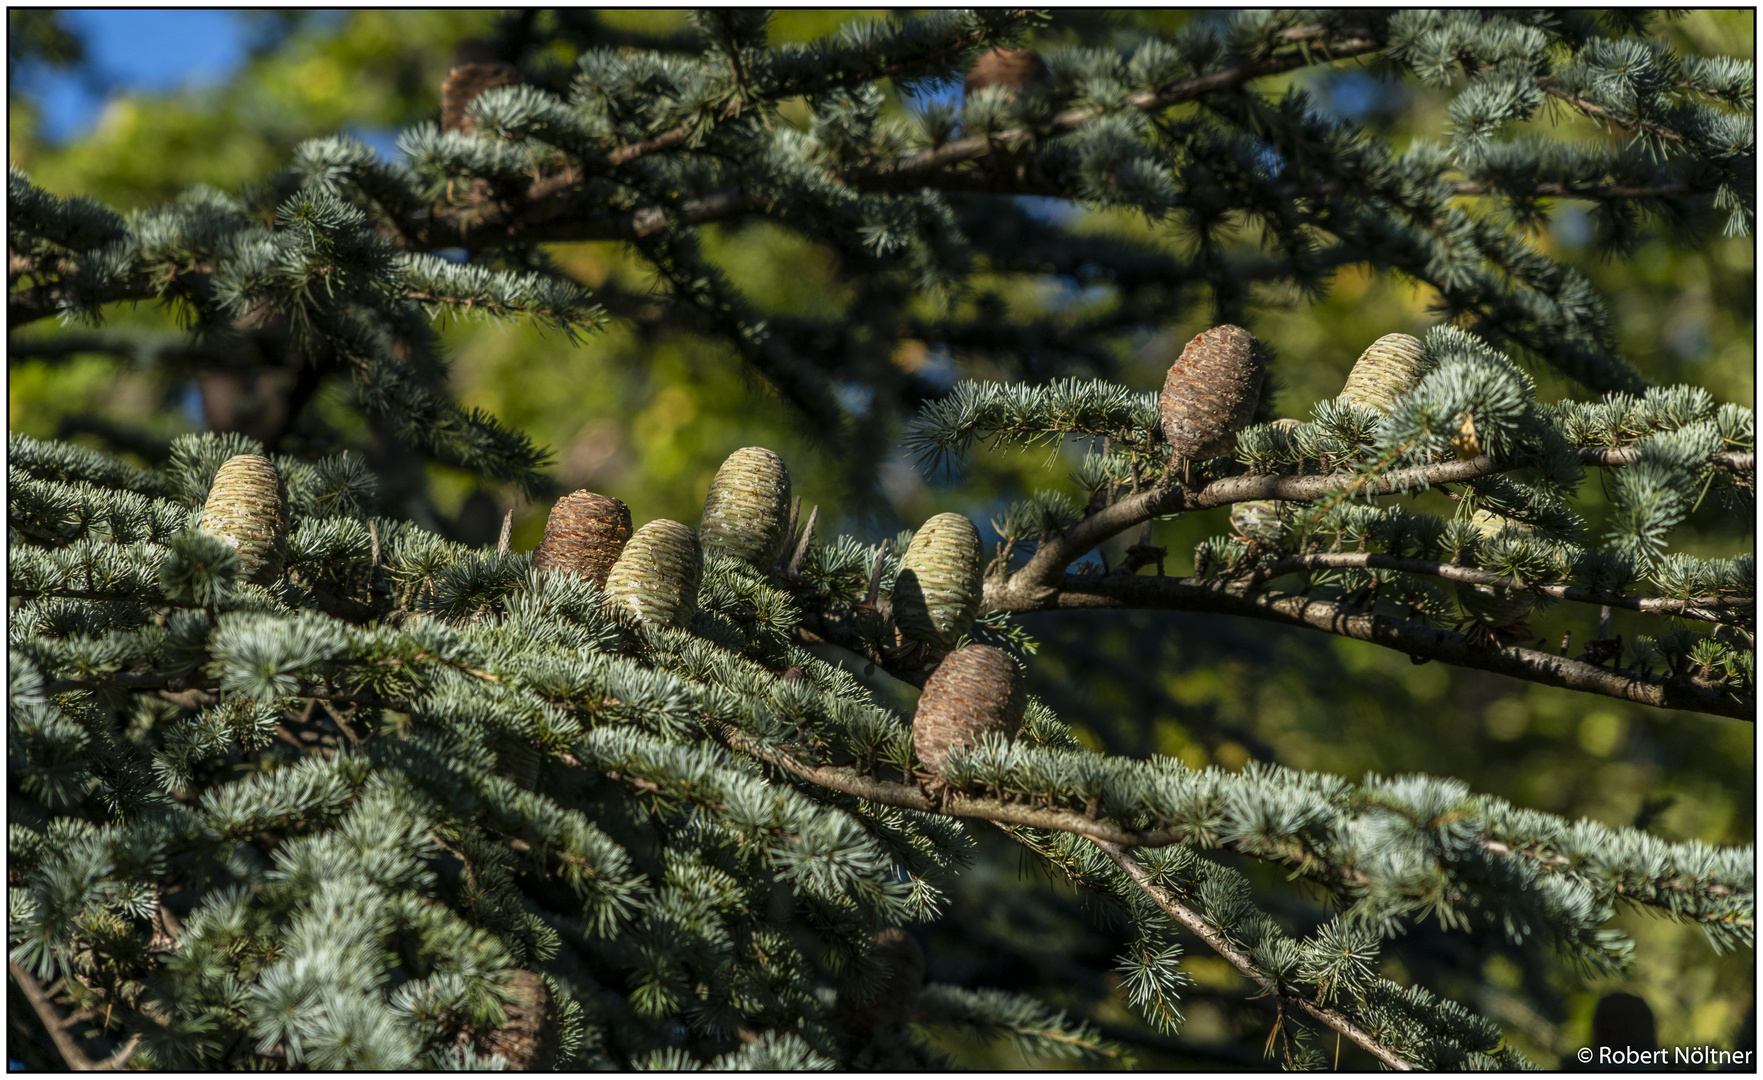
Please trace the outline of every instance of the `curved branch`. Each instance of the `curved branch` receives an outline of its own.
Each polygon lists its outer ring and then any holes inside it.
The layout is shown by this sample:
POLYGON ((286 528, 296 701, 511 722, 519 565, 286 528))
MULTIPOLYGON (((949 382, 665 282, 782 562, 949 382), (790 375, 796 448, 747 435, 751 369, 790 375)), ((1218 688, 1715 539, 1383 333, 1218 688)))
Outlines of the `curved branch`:
POLYGON ((1564 600, 1656 614, 1671 614, 1711 622, 1729 621, 1716 609, 1730 610, 1754 607, 1755 597, 1707 597, 1688 599, 1635 597, 1572 586, 1538 584, 1480 569, 1444 562, 1374 553, 1321 553, 1282 557, 1261 569, 1262 576, 1270 579, 1284 574, 1312 570, 1345 569, 1384 569, 1439 577, 1448 580, 1523 590, 1564 600))
POLYGON ((1156 517, 1179 512, 1202 510, 1252 500, 1313 501, 1334 493, 1358 487, 1360 494, 1371 496, 1410 491, 1438 484, 1458 482, 1520 466, 1516 464, 1500 464, 1484 454, 1468 461, 1452 461, 1393 471, 1373 480, 1360 473, 1337 473, 1314 476, 1258 475, 1228 477, 1214 481, 1198 491, 1190 491, 1169 480, 1136 495, 1115 502, 1040 545, 1026 566, 1010 578, 1012 590, 1045 583, 1095 546, 1128 529, 1156 517))
MULTIPOLYGON (((529 187, 521 203, 511 207, 491 200, 441 215, 412 229, 424 248, 459 246, 477 248, 535 241, 631 240, 674 226, 693 225, 740 216, 765 208, 766 201, 741 190, 715 192, 684 203, 671 212, 655 205, 623 213, 572 213, 573 188, 590 173, 684 145, 685 139, 671 130, 640 143, 614 148, 603 157, 538 181, 529 187)), ((1231 89, 1253 79, 1279 74, 1321 62, 1366 54, 1383 48, 1383 41, 1368 31, 1350 31, 1348 38, 1322 42, 1323 28, 1308 27, 1282 33, 1280 43, 1306 46, 1291 53, 1249 60, 1225 69, 1131 96, 1126 104, 1144 111, 1157 111, 1217 91, 1231 89)), ((951 165, 988 156, 998 147, 1038 135, 1043 138, 1071 132, 1100 118, 1100 111, 1086 107, 1061 111, 1037 134, 1022 129, 961 139, 881 165, 855 171, 838 178, 857 190, 882 192, 920 187, 951 165)))
MULTIPOLYGON (((1632 446, 1617 448, 1600 448, 1590 447, 1580 448, 1578 452, 1582 464, 1606 467, 1619 467, 1634 464, 1640 459, 1640 451, 1632 446)), ((1713 455, 1712 462, 1715 466, 1740 476, 1748 476, 1756 473, 1755 452, 1721 452, 1713 455)))
POLYGON ((1422 660, 1436 660, 1538 683, 1606 696, 1658 708, 1696 711, 1754 722, 1755 702, 1718 686, 1695 681, 1626 674, 1533 649, 1476 644, 1463 634, 1290 593, 1267 591, 1244 594, 1222 580, 1066 574, 1051 583, 1018 582, 1019 576, 987 581, 985 610, 1018 612, 1112 608, 1130 608, 1189 611, 1242 616, 1327 632, 1377 644, 1422 660))
POLYGON ((1344 1013, 1303 996, 1281 990, 1278 984, 1263 973, 1246 952, 1230 942, 1201 915, 1184 905, 1150 879, 1149 875, 1121 846, 1091 837, 1091 842, 1112 861, 1166 914, 1198 937, 1240 972, 1267 992, 1299 1008, 1320 1022, 1335 1030, 1394 1070, 1413 1071, 1415 1065, 1368 1034, 1344 1013))

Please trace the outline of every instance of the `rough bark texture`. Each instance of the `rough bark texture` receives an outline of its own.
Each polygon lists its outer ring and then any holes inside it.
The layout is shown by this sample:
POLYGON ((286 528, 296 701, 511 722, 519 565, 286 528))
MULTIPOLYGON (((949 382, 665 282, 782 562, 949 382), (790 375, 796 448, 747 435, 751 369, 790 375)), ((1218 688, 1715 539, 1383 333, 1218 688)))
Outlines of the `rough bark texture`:
POLYGON ((993 732, 1014 733, 1026 711, 1026 693, 1020 669, 1007 654, 991 646, 970 643, 947 656, 926 681, 913 722, 914 746, 921 765, 931 774, 941 777, 950 750, 976 745, 982 736, 993 732))
POLYGON ((1225 325, 1202 332, 1188 343, 1169 371, 1158 402, 1164 437, 1178 457, 1191 462, 1221 456, 1234 448, 1237 431, 1251 420, 1265 375, 1265 352, 1253 334, 1239 326, 1225 325))
POLYGON ((699 532, 705 550, 718 551, 766 571, 776 564, 787 540, 792 489, 787 468, 777 453, 762 447, 746 447, 733 452, 718 469, 707 494, 699 532))
POLYGON ((1008 88, 1013 91, 1031 85, 1043 84, 1050 78, 1047 66, 1035 52, 1025 49, 999 49, 984 54, 977 59, 968 72, 964 81, 964 94, 970 97, 981 89, 995 86, 1008 88))
POLYGON ((1423 346, 1419 340, 1407 334, 1391 334, 1380 338, 1365 350, 1349 374, 1339 399, 1386 414, 1392 411, 1398 401, 1412 391, 1429 369, 1423 361, 1423 346))
POLYGON ((834 1009, 835 1017, 848 1046, 867 1042, 875 1028, 902 1025, 910 1019, 923 986, 926 972, 926 959, 920 944, 909 934, 898 928, 889 927, 877 932, 874 939, 876 959, 882 964, 885 974, 869 986, 867 992, 860 991, 847 980, 841 980, 834 1009))
POLYGON ((548 518, 543 539, 533 553, 533 567, 541 571, 567 573, 587 579, 603 589, 609 573, 633 534, 629 508, 620 500, 581 489, 562 498, 554 505, 548 518))
POLYGON ((259 455, 235 455, 220 466, 201 515, 201 528, 229 541, 237 551, 243 578, 265 585, 278 578, 284 566, 289 518, 286 488, 271 460, 259 455))
POLYGON ((645 623, 683 627, 690 623, 697 610, 697 593, 702 571, 702 551, 695 532, 681 523, 659 518, 644 525, 633 535, 607 577, 606 592, 611 601, 627 608, 645 623))
POLYGON ((483 1051, 504 1056, 509 1071, 549 1071, 554 1067, 558 1042, 557 1019, 549 989, 541 977, 527 970, 516 970, 507 984, 513 1000, 504 1004, 506 1024, 483 1039, 483 1051))
POLYGON ((891 596, 897 626, 909 637, 948 650, 968 630, 979 611, 983 592, 980 536, 972 522, 961 514, 943 513, 928 519, 914 536, 904 556, 891 596))

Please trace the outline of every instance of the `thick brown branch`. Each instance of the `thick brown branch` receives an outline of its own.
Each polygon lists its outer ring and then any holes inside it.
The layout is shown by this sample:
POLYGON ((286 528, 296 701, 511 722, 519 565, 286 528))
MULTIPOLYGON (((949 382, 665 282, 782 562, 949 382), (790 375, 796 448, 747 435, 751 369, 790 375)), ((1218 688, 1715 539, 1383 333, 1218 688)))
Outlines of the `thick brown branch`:
POLYGON ((1707 597, 1684 600, 1671 598, 1640 598, 1572 586, 1529 583, 1489 571, 1444 562, 1374 553, 1323 553, 1282 557, 1261 570, 1265 579, 1302 571, 1337 569, 1384 569, 1439 577, 1448 580, 1526 590, 1563 600, 1658 614, 1670 614, 1714 622, 1727 621, 1716 609, 1733 610, 1755 606, 1754 597, 1707 597))
POLYGON ((1119 845, 1091 837, 1092 842, 1106 855, 1161 909, 1262 988, 1335 1030, 1391 1068, 1400 1071, 1412 1071, 1416 1065, 1379 1042, 1338 1010, 1281 989, 1275 981, 1267 976, 1245 951, 1231 942, 1202 916, 1184 905, 1152 880, 1147 872, 1119 845))
POLYGON ((1377 644, 1421 660, 1434 660, 1538 683, 1607 696, 1659 708, 1697 711, 1753 722, 1756 703, 1718 686, 1692 681, 1625 674, 1561 656, 1524 648, 1481 645, 1458 633, 1290 593, 1267 591, 1244 594, 1224 580, 1067 574, 1047 585, 992 578, 986 585, 986 610, 1015 612, 1117 608, 1176 610, 1242 616, 1322 631, 1377 644))
MULTIPOLYGON (((1582 448, 1578 451, 1581 463, 1594 466, 1617 467, 1634 464, 1640 457, 1640 450, 1635 446, 1617 448, 1582 448)), ((1754 452, 1722 452, 1713 455, 1713 463, 1718 467, 1740 476, 1754 475, 1756 469, 1754 452)))
POLYGON ((1412 490, 1437 484, 1459 482, 1518 466, 1498 464, 1485 455, 1466 461, 1453 461, 1393 471, 1371 480, 1358 473, 1338 473, 1304 477, 1272 475, 1239 476, 1220 479, 1195 492, 1170 481, 1155 485, 1140 494, 1119 500, 1041 544, 1027 565, 1011 577, 1010 589, 1019 591, 1048 581, 1096 545, 1152 518, 1184 511, 1198 511, 1251 500, 1313 501, 1356 486, 1360 494, 1372 496, 1412 490))

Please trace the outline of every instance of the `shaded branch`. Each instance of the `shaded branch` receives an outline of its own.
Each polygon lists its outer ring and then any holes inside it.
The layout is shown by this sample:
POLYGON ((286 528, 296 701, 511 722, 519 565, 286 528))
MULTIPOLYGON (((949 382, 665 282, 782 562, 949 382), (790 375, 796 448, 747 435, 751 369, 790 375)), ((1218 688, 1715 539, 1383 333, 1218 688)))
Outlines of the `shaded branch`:
POLYGON ((1017 583, 1019 576, 1004 580, 994 578, 986 583, 986 610, 1015 612, 1125 608, 1186 611, 1242 616, 1336 634, 1391 648, 1418 660, 1434 660, 1538 683, 1606 696, 1658 708, 1690 710, 1754 722, 1755 702, 1721 687, 1696 681, 1616 672, 1588 663, 1531 649, 1478 644, 1462 634, 1296 594, 1270 591, 1243 594, 1225 580, 1066 574, 1050 584, 1017 583))
POLYGON ((1150 875, 1119 845, 1091 837, 1091 842, 1122 870, 1160 909, 1199 938, 1246 977, 1284 1002, 1297 1007, 1318 1021, 1335 1030, 1389 1067, 1398 1071, 1412 1071, 1416 1065, 1379 1042, 1338 1010, 1282 989, 1276 981, 1268 977, 1244 950, 1233 944, 1201 915, 1186 906, 1150 879, 1150 875))
POLYGON ((49 993, 35 977, 16 961, 9 961, 10 973, 32 1007, 64 1062, 71 1071, 117 1071, 122 1069, 133 1055, 142 1040, 138 1031, 117 1051, 101 1061, 95 1062, 87 1056, 68 1031, 72 1022, 60 1016, 49 993))
POLYGON ((1563 600, 1657 614, 1672 614, 1705 621, 1719 622, 1730 621, 1715 609, 1731 610, 1754 607, 1754 597, 1706 597, 1690 599, 1632 597, 1573 586, 1538 584, 1480 569, 1444 562, 1374 553, 1321 553, 1283 557, 1260 569, 1266 579, 1302 571, 1337 569, 1383 569, 1433 576, 1466 583, 1492 585, 1533 592, 1563 600))

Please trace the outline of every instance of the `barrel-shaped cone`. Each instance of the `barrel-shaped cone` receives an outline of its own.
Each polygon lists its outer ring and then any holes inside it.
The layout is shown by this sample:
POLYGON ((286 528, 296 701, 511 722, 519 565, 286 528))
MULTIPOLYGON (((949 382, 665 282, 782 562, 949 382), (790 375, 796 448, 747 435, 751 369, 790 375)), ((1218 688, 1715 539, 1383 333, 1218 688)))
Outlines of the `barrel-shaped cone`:
POLYGON ((732 453, 717 470, 707 494, 699 532, 705 551, 716 551, 768 571, 778 560, 788 538, 791 486, 787 469, 779 455, 763 447, 745 447, 732 453))
POLYGON ((697 594, 702 572, 702 551, 697 536, 687 525, 659 518, 640 527, 632 536, 608 574, 605 589, 609 602, 624 607, 648 625, 685 627, 697 611, 697 594))
POLYGON ((244 453, 230 458, 218 469, 200 518, 200 528, 221 537, 236 549, 243 579, 266 585, 280 576, 284 564, 289 521, 287 491, 274 464, 265 456, 244 453))

